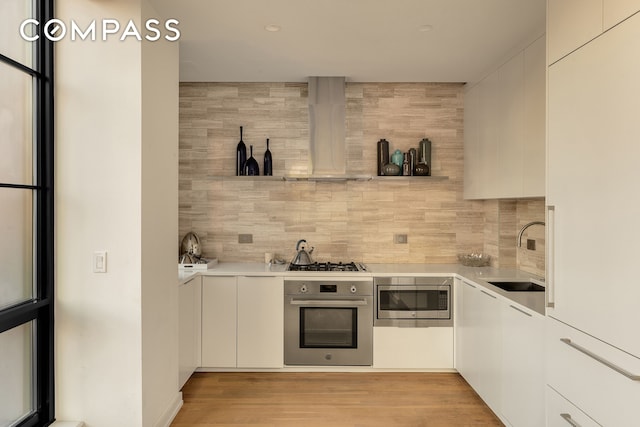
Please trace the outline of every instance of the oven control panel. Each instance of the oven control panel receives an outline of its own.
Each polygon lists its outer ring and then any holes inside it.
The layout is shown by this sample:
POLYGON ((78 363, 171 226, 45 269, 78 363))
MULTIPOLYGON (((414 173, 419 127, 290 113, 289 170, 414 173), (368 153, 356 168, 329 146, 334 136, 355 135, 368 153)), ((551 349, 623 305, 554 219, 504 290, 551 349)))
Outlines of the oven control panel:
POLYGON ((358 296, 367 295, 373 295, 373 280, 318 280, 285 280, 284 289, 286 295, 320 295, 329 296, 333 295, 337 296, 352 295, 358 296))

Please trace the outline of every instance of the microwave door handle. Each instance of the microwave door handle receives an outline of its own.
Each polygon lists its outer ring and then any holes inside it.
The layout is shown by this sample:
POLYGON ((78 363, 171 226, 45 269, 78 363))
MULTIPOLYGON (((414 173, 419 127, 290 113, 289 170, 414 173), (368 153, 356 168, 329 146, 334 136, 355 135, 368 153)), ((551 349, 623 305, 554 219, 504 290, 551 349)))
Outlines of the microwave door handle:
POLYGON ((318 306, 363 306, 367 305, 367 301, 365 299, 351 300, 302 300, 290 299, 290 305, 318 306))

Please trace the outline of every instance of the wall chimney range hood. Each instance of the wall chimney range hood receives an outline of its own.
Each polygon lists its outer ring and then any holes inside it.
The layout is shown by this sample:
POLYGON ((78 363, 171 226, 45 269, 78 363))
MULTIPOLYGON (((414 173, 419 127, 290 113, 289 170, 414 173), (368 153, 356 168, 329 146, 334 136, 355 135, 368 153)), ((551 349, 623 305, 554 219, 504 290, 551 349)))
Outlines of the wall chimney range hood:
POLYGON ((311 175, 307 177, 289 177, 285 179, 305 179, 317 181, 369 180, 372 176, 349 175, 346 168, 345 119, 346 115, 345 88, 345 77, 308 77, 308 99, 310 142, 309 146, 311 175))

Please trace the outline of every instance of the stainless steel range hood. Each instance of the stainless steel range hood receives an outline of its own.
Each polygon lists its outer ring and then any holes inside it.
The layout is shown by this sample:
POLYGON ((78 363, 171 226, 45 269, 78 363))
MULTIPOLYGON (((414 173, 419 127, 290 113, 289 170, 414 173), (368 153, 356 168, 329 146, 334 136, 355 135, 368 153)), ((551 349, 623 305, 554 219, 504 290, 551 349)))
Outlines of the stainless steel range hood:
POLYGON ((345 77, 308 77, 308 94, 310 141, 310 164, 311 176, 306 179, 320 181, 334 181, 371 179, 371 176, 365 176, 349 175, 346 167, 345 120, 345 77))

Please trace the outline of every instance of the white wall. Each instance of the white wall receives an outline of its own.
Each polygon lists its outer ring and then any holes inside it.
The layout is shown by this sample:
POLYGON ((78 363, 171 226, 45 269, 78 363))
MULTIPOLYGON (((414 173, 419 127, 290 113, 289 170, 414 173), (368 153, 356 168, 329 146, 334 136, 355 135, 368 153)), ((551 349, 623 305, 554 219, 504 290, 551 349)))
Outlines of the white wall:
MULTIPOLYGON (((142 354, 143 426, 166 425, 183 402, 178 391, 178 291, 177 283, 178 233, 178 79, 178 44, 166 42, 143 43, 142 48, 142 329, 142 354)), ((145 0, 143 6, 143 20, 158 16, 145 0)))
MULTIPOLYGON (((177 355, 171 355, 177 346, 177 290, 169 286, 176 283, 177 183, 168 183, 177 172, 177 140, 177 115, 168 117, 177 106, 154 104, 173 99, 175 89, 168 88, 167 97, 163 94, 161 83, 177 82, 177 46, 169 50, 167 72, 155 77, 162 52, 130 38, 124 42, 114 38, 107 41, 60 41, 56 46, 56 416, 60 420, 83 420, 88 427, 152 425, 180 401, 177 385, 177 355), (92 273, 92 251, 108 250, 107 273, 92 273), (160 186, 168 185, 166 193, 160 194, 154 183, 160 186), (155 90, 160 98, 143 99, 155 90), (158 174, 163 168, 167 175, 158 174)), ((122 22, 141 21, 142 7, 140 1, 112 0, 107 2, 86 0, 58 0, 56 16, 64 21, 89 22, 93 19, 113 18, 122 22)))

